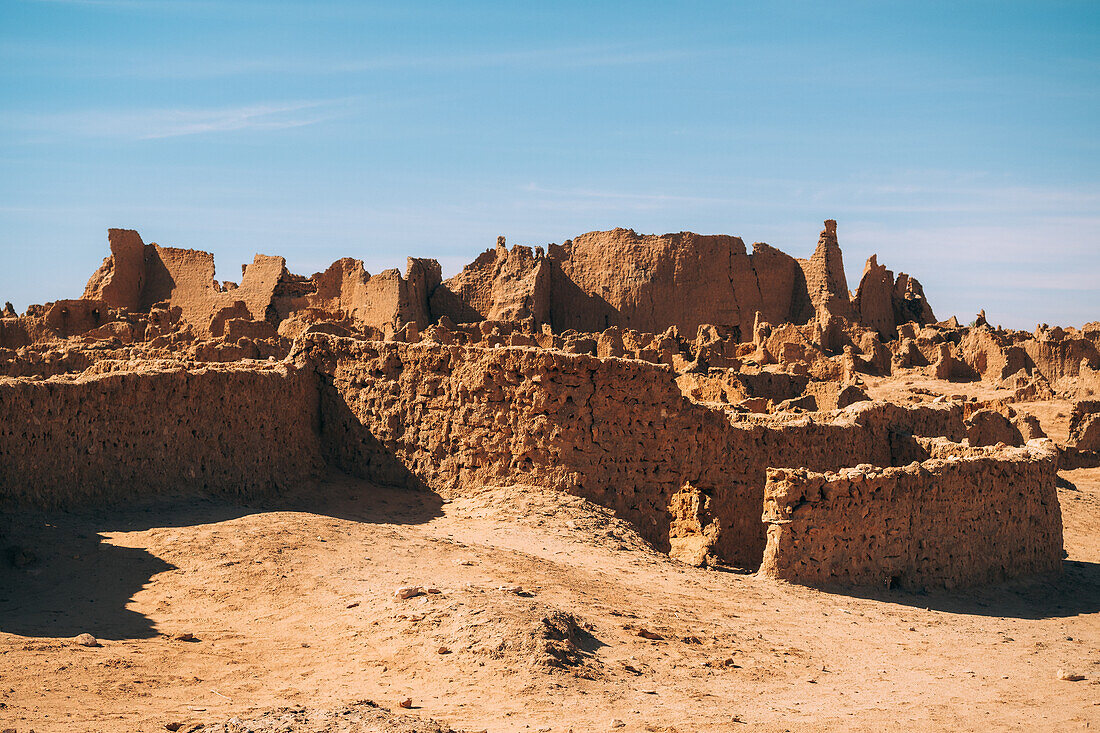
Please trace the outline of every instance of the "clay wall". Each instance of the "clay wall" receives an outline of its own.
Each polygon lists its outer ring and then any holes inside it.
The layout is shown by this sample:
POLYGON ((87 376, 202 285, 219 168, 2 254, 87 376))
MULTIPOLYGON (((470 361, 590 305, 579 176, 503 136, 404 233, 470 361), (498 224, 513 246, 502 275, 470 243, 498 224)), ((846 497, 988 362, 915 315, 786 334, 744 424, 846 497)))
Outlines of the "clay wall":
POLYGON ((314 372, 280 365, 263 369, 226 367, 113 373, 73 379, 24 380, 0 379, 0 498, 44 506, 72 506, 91 501, 115 501, 174 494, 232 493, 246 495, 295 484, 323 466, 317 434, 318 404, 314 372))
MULTIPOLYGON (((758 517, 762 483, 751 496, 728 477, 723 458, 732 429, 724 413, 695 406, 681 395, 669 368, 633 360, 607 359, 529 348, 486 348, 358 341, 314 335, 300 345, 298 360, 316 365, 322 377, 322 429, 330 459, 345 469, 375 480, 422 483, 444 493, 487 485, 534 484, 582 495, 610 508, 634 523, 659 547, 668 548, 669 499, 689 480, 713 497, 712 504, 740 517, 758 517)), ((758 563, 763 534, 752 529, 757 558, 737 558, 758 563)))
MULTIPOLYGON (((660 549, 671 550, 670 536, 693 551, 745 567, 758 566, 767 541, 760 513, 769 469, 798 466, 819 473, 859 464, 890 465, 932 455, 912 434, 960 440, 966 431, 959 405, 907 407, 867 401, 821 416, 744 416, 694 403, 681 394, 671 367, 646 362, 524 347, 489 348, 423 343, 364 341, 313 332, 300 339, 288 363, 194 368, 166 365, 130 373, 126 362, 102 362, 107 373, 41 381, 0 379, 0 483, 4 497, 47 506, 180 493, 254 493, 303 480, 327 463, 372 480, 453 494, 493 485, 532 484, 584 496, 619 513, 660 549)), ((999 485, 980 484, 990 500, 1033 481, 1008 473, 999 485)), ((944 534, 946 525, 928 525, 930 541, 944 534)), ((862 514, 849 517, 858 530, 862 514)))
POLYGON ((344 469, 378 481, 421 484, 446 493, 487 485, 527 483, 579 494, 614 510, 633 523, 657 546, 667 550, 671 498, 688 483, 708 497, 709 510, 721 528, 714 553, 726 561, 755 568, 764 547, 764 529, 759 517, 766 471, 769 466, 808 466, 821 471, 867 462, 891 463, 890 430, 957 437, 966 435, 958 407, 940 406, 911 410, 878 403, 854 406, 829 423, 808 418, 735 423, 736 416, 693 403, 682 396, 669 367, 634 360, 609 359, 530 348, 485 348, 361 341, 314 334, 300 343, 295 358, 302 364, 315 364, 321 376, 323 440, 331 460, 344 469))
POLYGON ((659 333, 674 324, 684 333, 695 333, 702 323, 739 328, 741 333, 750 333, 758 310, 769 322, 805 322, 814 314, 803 271, 796 259, 764 244, 755 244, 751 255, 740 237, 721 235, 702 235, 686 232, 662 235, 640 235, 631 230, 620 229, 604 232, 591 232, 548 248, 547 256, 551 263, 549 318, 554 330, 600 331, 612 325, 659 333))
POLYGON ((966 451, 970 456, 931 459, 904 467, 877 469, 866 466, 829 474, 802 469, 768 469, 763 519, 769 524, 761 573, 813 586, 830 584, 917 588, 971 585, 1038 573, 1059 572, 1062 556, 1061 518, 1056 489, 1057 453, 1035 440, 1028 448, 966 451))

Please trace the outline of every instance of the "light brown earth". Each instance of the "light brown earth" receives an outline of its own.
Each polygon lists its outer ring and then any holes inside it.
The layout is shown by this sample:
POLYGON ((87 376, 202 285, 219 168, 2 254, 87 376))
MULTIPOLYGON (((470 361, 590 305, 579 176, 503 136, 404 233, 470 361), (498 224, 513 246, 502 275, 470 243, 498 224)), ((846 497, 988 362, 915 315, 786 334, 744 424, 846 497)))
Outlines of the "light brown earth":
POLYGON ((1077 730, 1100 726, 1100 468, 1063 472, 1060 493, 1068 558, 1061 579, 921 595, 886 590, 866 598, 790 585, 757 576, 687 567, 649 549, 626 524, 580 499, 522 487, 497 488, 445 504, 434 494, 379 488, 336 474, 276 504, 243 506, 221 501, 188 501, 81 513, 16 515, 9 540, 22 549, 0 578, 0 727, 21 731, 163 731, 169 723, 197 724, 260 716, 275 707, 302 706, 299 720, 366 699, 394 712, 371 712, 360 728, 337 726, 352 713, 338 711, 310 730, 433 730, 423 717, 466 731, 714 731, 745 730, 1077 730), (408 585, 441 591, 398 601, 393 591, 408 585), (98 638, 101 647, 78 646, 70 639, 86 631, 98 638), (1059 669, 1086 677, 1076 682, 1058 680, 1059 669))
MULTIPOLYGON (((309 278, 287 272, 283 258, 258 255, 237 283, 215 283, 212 254, 143 244, 135 231, 110 230, 111 252, 81 298, 0 311, 0 469, 0 731, 181 731, 189 733, 528 731, 1077 730, 1100 726, 1100 467, 1061 471, 1058 488, 1066 554, 1062 575, 947 591, 813 589, 721 566, 760 558, 756 531, 764 466, 834 466, 847 439, 856 464, 872 453, 859 439, 876 425, 880 470, 894 462, 894 429, 951 446, 948 457, 1049 435, 1064 466, 1097 466, 1100 323, 1019 331, 935 320, 918 281, 869 261, 852 295, 831 219, 807 261, 735 237, 598 231, 543 249, 498 245, 445 283, 435 261, 410 259, 407 271, 369 274, 351 258, 309 278), (913 408, 938 399, 952 424, 849 424, 824 433, 830 410, 870 398, 913 408), (447 491, 451 502, 432 492, 384 488, 334 472, 336 465, 364 476, 447 491), (679 563, 644 542, 639 531, 659 546, 721 567, 708 570, 679 563), (263 503, 169 497, 259 493, 274 486, 263 503), (521 476, 544 487, 483 485, 521 476), (620 518, 571 494, 583 493, 620 512, 620 518)), ((902 533, 920 564, 946 567, 951 580, 977 568, 999 578, 1025 572, 995 551, 1035 545, 1058 566, 1057 533, 1002 532, 987 551, 979 527, 1013 528, 1014 515, 1052 517, 1055 453, 1043 448, 1041 481, 1026 479, 996 447, 982 484, 947 487, 907 478, 935 513, 939 498, 975 509, 964 522, 945 512, 930 532, 911 519, 886 522, 871 500, 835 514, 858 529, 805 554, 809 565, 837 566, 828 552, 902 533)), ((869 552, 874 577, 895 579, 892 550, 869 552)), ((813 529, 807 515, 829 516, 807 502, 788 513, 813 529)))

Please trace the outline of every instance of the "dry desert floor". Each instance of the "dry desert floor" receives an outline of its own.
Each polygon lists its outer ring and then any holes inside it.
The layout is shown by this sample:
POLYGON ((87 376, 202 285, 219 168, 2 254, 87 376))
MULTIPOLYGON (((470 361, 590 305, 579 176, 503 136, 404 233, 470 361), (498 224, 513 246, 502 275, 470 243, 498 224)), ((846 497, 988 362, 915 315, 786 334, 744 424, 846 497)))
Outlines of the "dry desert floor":
POLYGON ((28 513, 10 516, 10 541, 0 588, 0 729, 24 731, 440 731, 524 731, 1079 730, 1100 727, 1100 468, 1063 471, 1060 492, 1067 556, 1062 577, 947 593, 877 591, 856 595, 792 586, 747 573, 689 568, 653 551, 624 523, 582 500, 519 486, 494 488, 448 502, 433 494, 380 488, 337 474, 271 504, 187 500, 81 513, 28 513), (90 632, 101 646, 83 647, 71 638, 90 632), (425 594, 399 600, 395 589, 421 587, 425 594))

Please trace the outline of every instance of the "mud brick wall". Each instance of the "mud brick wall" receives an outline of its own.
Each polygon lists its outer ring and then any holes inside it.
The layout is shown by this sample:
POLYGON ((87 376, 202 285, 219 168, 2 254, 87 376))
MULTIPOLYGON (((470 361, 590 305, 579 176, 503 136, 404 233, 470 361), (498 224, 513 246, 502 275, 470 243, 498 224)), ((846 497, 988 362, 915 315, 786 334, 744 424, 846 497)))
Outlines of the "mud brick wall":
MULTIPOLYGON (((581 495, 618 512, 660 549, 669 550, 672 531, 682 543, 743 567, 758 567, 768 538, 760 516, 769 468, 796 467, 826 472, 857 464, 883 464, 932 455, 922 442, 894 435, 943 435, 954 441, 966 433, 958 407, 942 405, 909 409, 881 403, 860 403, 827 418, 773 416, 750 420, 684 398, 669 366, 524 347, 497 348, 367 341, 313 333, 299 341, 290 360, 281 364, 213 365, 202 368, 144 364, 138 372, 124 361, 102 361, 103 374, 33 380, 0 378, 0 498, 47 506, 74 506, 86 502, 186 494, 254 494, 299 482, 329 464, 374 481, 457 493, 491 485, 527 483, 581 495)), ((1008 492, 1014 476, 992 491, 1008 492)))
POLYGON ((317 431, 318 406, 315 372, 280 365, 269 367, 228 367, 122 372, 73 379, 55 378, 40 381, 0 379, 0 498, 39 506, 66 507, 93 501, 114 501, 165 495, 224 493, 247 495, 294 484, 323 467, 317 431))
POLYGON ((681 395, 668 368, 635 360, 607 359, 529 348, 488 349, 432 344, 365 342, 314 334, 296 357, 317 366, 322 382, 322 433, 330 461, 373 480, 402 480, 447 493, 486 485, 533 484, 581 495, 610 508, 634 524, 659 547, 668 549, 669 501, 688 481, 704 490, 723 514, 754 525, 752 532, 762 537, 759 520, 762 484, 750 495, 737 492, 742 487, 730 480, 725 454, 731 427, 724 413, 695 406, 681 395))
POLYGON ((767 474, 764 519, 769 524, 761 573, 803 584, 920 588, 965 586, 1040 573, 1058 573, 1062 557, 1062 525, 1056 490, 1057 453, 1036 440, 1029 447, 970 451, 967 457, 930 460, 904 467, 850 469, 834 473, 820 473, 802 469, 770 469, 767 474))
POLYGON ((489 349, 453 345, 368 342, 315 334, 300 342, 293 358, 318 370, 322 391, 321 432, 328 459, 345 470, 376 481, 429 487, 447 494, 487 485, 526 483, 578 494, 608 507, 635 524, 656 547, 668 550, 672 497, 688 483, 706 495, 707 514, 699 519, 704 525, 716 520, 721 529, 713 552, 723 560, 752 568, 758 565, 765 545, 765 527, 759 518, 768 466, 808 466, 819 471, 890 458, 887 430, 903 423, 905 428, 963 430, 961 418, 948 408, 913 413, 884 406, 854 410, 830 424, 804 418, 771 424, 733 423, 725 412, 693 403, 681 394, 668 367, 635 360, 611 359, 522 347, 489 349))

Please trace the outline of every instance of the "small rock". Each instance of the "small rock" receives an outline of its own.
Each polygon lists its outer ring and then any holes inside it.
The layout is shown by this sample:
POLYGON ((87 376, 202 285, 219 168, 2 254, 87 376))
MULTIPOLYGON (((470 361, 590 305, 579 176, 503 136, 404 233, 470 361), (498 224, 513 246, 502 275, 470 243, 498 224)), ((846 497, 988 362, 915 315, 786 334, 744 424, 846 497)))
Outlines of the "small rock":
POLYGON ((1057 679, 1067 681, 1075 682, 1084 680, 1085 676, 1077 673, 1069 672, 1063 669, 1059 669, 1057 672, 1057 679))
POLYGON ((644 628, 640 628, 637 632, 637 636, 647 639, 652 640, 664 640, 663 636, 654 632, 648 630, 644 628))
POLYGON ((87 647, 97 647, 101 646, 95 637, 88 633, 82 633, 74 638, 74 642, 79 645, 87 647))
POLYGON ((625 727, 625 723, 621 720, 617 719, 613 719, 611 722, 611 728, 620 728, 625 727))
POLYGON ((441 646, 437 649, 437 653, 441 655, 446 654, 450 654, 451 650, 447 647, 445 646, 441 646))
POLYGON ((359 606, 361 604, 357 601, 346 605, 346 609, 351 609, 359 606))
POLYGON ((193 634, 189 632, 184 632, 173 635, 172 639, 176 641, 189 642, 196 642, 200 640, 193 634))
POLYGON ((166 730, 175 732, 180 730, 184 724, 180 722, 171 722, 165 724, 164 727, 166 730))
POLYGON ((407 698, 398 704, 402 708, 408 709, 412 708, 413 704, 411 698, 407 698))
POLYGON ((395 598, 403 600, 423 595, 426 593, 425 588, 418 586, 411 586, 407 587, 401 587, 396 590, 394 594, 395 598))

